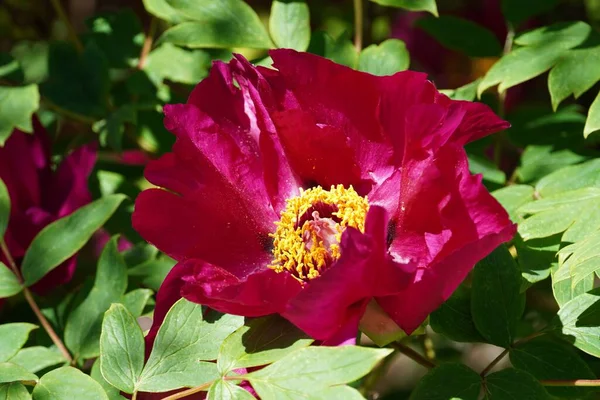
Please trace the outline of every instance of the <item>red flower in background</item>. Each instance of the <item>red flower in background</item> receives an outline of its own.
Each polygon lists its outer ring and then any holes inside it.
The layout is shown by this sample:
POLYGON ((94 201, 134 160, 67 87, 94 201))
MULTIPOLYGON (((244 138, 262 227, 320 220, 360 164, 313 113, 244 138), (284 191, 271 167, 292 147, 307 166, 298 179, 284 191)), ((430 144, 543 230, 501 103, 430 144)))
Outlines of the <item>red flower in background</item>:
POLYGON ((165 106, 165 126, 178 137, 172 151, 147 166, 145 175, 151 183, 169 190, 152 189, 142 192, 137 200, 132 224, 147 240, 178 261, 159 291, 153 331, 157 329, 168 309, 180 296, 223 312, 247 316, 278 313, 315 338, 327 341, 348 330, 354 334, 368 303, 374 299, 405 332, 411 332, 452 293, 476 263, 515 233, 506 213, 481 184, 481 177, 470 175, 463 145, 509 126, 483 104, 448 100, 421 73, 403 72, 385 78, 358 72, 314 55, 286 50, 271 51, 275 70, 252 66, 239 55, 228 64, 216 62, 209 77, 197 86, 185 104, 165 106))
MULTIPOLYGON (((96 157, 95 145, 86 145, 74 151, 54 170, 51 160, 50 138, 38 119, 33 117, 34 134, 26 134, 16 129, 6 142, 4 147, 0 147, 0 177, 7 187, 11 202, 11 212, 8 226, 4 239, 11 255, 18 265, 35 236, 45 227, 54 221, 68 215, 92 200, 88 189, 87 180, 95 163, 96 157)), ((43 294, 71 280, 76 267, 76 258, 72 257, 53 270, 32 287, 35 292, 43 294)), ((5 255, 0 252, 0 261, 8 265, 5 255)))

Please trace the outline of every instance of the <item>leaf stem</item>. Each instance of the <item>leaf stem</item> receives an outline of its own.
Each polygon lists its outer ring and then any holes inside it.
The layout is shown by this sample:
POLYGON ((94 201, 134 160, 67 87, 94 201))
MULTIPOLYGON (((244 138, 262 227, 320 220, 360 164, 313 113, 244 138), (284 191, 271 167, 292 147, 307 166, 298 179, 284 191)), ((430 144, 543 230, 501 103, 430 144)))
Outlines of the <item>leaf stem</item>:
POLYGON ((502 352, 493 360, 488 364, 480 374, 481 377, 485 377, 490 371, 492 369, 508 354, 511 348, 507 348, 502 352))
POLYGON ((70 38, 79 53, 83 52, 83 46, 79 38, 76 33, 74 28, 69 19, 64 9, 63 8, 60 0, 51 0, 52 5, 55 11, 59 18, 65 25, 67 29, 70 38))
POLYGON ((540 380, 540 383, 545 386, 554 387, 600 387, 600 380, 576 379, 578 380, 540 380))
POLYGON ((73 364, 73 359, 70 354, 66 347, 60 338, 56 333, 48 321, 42 313, 34 299, 32 293, 28 288, 24 288, 23 291, 25 297, 31 308, 37 317, 39 321, 53 342, 68 362, 69 364, 73 364))
POLYGON ((23 279, 19 270, 16 265, 16 264, 13 259, 3 238, 4 237, 0 237, 0 249, 6 258, 10 268, 17 277, 18 280, 20 284, 23 284, 23 279))
MULTIPOLYGON (((497 167, 501 167, 503 144, 504 146, 504 136, 503 132, 499 132, 501 133, 495 135, 494 139, 494 162, 497 167)), ((503 51, 503 56, 507 55, 512 49, 515 35, 515 31, 511 24, 508 24, 507 29, 507 34, 505 40, 503 51)), ((498 92, 498 116, 501 118, 505 118, 506 111, 505 110, 506 94, 507 94, 506 90, 502 92, 498 92)))
MULTIPOLYGON (((70 365, 73 361, 73 360, 68 350, 60 338, 56 333, 48 321, 42 313, 33 296, 29 288, 23 286, 23 293, 26 300, 42 326, 58 349, 69 363, 70 365)), ((0 238, 0 248, 8 262, 10 267, 17 277, 20 284, 23 285, 24 281, 20 271, 17 266, 3 238, 0 238)))
POLYGON ((203 391, 207 391, 213 383, 215 381, 211 381, 199 386, 182 391, 174 394, 167 397, 163 398, 163 400, 175 400, 180 399, 193 394, 203 391))
POLYGON ((436 367, 436 364, 409 347, 402 344, 398 342, 391 343, 391 347, 410 358, 419 364, 428 369, 432 369, 436 367))
POLYGON ((147 57, 152 48, 154 37, 156 30, 157 25, 156 18, 152 17, 150 21, 150 24, 143 44, 138 63, 136 69, 140 70, 144 67, 147 57))
POLYGON ((540 336, 546 335, 547 331, 539 331, 513 342, 510 347, 506 349, 486 366, 480 374, 481 377, 485 377, 489 373, 491 369, 495 366, 509 353, 511 349, 540 336))
POLYGON ((357 52, 359 52, 362 50, 363 34, 363 7, 362 0, 353 0, 354 8, 354 45, 357 52))

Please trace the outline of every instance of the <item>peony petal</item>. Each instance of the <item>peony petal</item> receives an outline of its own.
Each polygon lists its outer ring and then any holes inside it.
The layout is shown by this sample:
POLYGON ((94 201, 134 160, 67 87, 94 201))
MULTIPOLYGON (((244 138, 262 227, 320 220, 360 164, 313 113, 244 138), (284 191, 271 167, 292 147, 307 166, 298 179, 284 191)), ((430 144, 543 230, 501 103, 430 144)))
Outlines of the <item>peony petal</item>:
POLYGON ((96 151, 97 145, 94 143, 78 148, 66 157, 50 180, 43 182, 46 195, 43 202, 44 208, 51 211, 59 218, 70 214, 77 209, 92 201, 88 186, 88 179, 94 167, 96 160, 96 151))
POLYGON ((260 226, 256 226, 256 221, 238 200, 218 191, 219 187, 209 191, 203 191, 193 196, 181 196, 159 189, 146 190, 138 196, 132 218, 133 226, 144 238, 170 256, 180 261, 189 258, 200 258, 216 264, 222 265, 240 277, 246 276, 257 268, 268 263, 271 258, 269 234, 260 226))
POLYGON ((290 275, 286 273, 277 273, 267 268, 259 269, 244 279, 240 279, 223 268, 198 260, 188 260, 183 263, 186 269, 186 273, 181 279, 185 282, 181 292, 182 296, 193 302, 205 305, 220 312, 251 317, 262 316, 281 312, 286 306, 289 300, 301 290, 301 284, 290 275))
POLYGON ((485 236, 473 242, 466 244, 460 249, 440 260, 422 269, 416 275, 416 280, 404 290, 396 295, 375 298, 377 302, 388 314, 407 334, 411 334, 426 319, 428 315, 439 307, 443 302, 447 300, 472 269, 477 262, 493 251, 498 245, 511 239, 514 234, 513 226, 507 226, 498 233, 485 236))
POLYGON ((392 257, 411 259, 419 265, 411 285, 394 296, 381 297, 377 299, 382 308, 408 333, 417 328, 427 316, 448 298, 477 262, 483 258, 500 244, 511 239, 516 231, 503 207, 490 195, 482 184, 480 176, 473 176, 469 173, 466 155, 461 147, 448 145, 439 150, 435 158, 412 166, 421 179, 417 181, 410 179, 410 187, 402 189, 401 193, 409 195, 402 200, 406 207, 404 212, 399 213, 395 221, 398 227, 390 247, 392 257))
POLYGON ((454 142, 460 146, 502 130, 510 128, 510 123, 500 118, 485 104, 476 102, 458 101, 454 101, 455 104, 459 104, 465 112, 465 116, 453 135, 454 142))
POLYGON ((387 222, 387 214, 382 207, 372 206, 369 211, 364 234, 349 227, 343 234, 341 245, 342 257, 318 278, 311 280, 299 294, 290 303, 287 309, 282 315, 314 338, 320 340, 337 340, 350 325, 356 326, 363 314, 367 305, 373 296, 399 292, 410 282, 411 273, 392 262, 387 256, 385 239, 387 222), (318 309, 318 317, 314 314, 318 309))

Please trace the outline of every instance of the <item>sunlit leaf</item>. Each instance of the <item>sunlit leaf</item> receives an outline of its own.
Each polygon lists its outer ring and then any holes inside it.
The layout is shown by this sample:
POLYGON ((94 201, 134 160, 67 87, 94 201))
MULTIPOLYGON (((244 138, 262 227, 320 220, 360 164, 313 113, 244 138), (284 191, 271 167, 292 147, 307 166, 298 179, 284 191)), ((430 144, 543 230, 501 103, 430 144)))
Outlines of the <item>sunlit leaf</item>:
POLYGON ((39 99, 38 85, 32 84, 24 87, 8 87, 0 86, 0 146, 3 146, 5 142, 9 137, 13 130, 16 128, 29 133, 33 132, 32 119, 32 115, 39 107, 39 99))
POLYGON ((27 250, 21 267, 26 286, 34 284, 55 268, 74 254, 86 243, 93 234, 97 230, 104 224, 115 211, 121 202, 125 199, 124 195, 118 194, 102 198, 77 210, 68 216, 60 219, 46 226, 34 239, 27 250))

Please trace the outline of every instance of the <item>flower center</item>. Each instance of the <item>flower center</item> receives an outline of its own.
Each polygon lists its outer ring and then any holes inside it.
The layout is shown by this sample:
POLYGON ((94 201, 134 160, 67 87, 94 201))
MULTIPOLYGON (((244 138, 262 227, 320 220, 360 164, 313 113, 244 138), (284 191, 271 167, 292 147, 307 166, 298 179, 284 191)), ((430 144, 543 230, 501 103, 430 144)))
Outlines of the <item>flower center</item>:
POLYGON ((346 188, 342 185, 338 185, 326 190, 319 186, 302 191, 300 195, 287 200, 285 209, 282 213, 280 221, 276 222, 277 227, 276 232, 269 235, 274 238, 273 263, 268 267, 279 273, 287 270, 298 280, 302 282, 318 277, 325 268, 340 257, 340 243, 342 234, 347 227, 352 227, 363 232, 366 214, 369 208, 368 198, 359 196, 352 186, 346 188))

